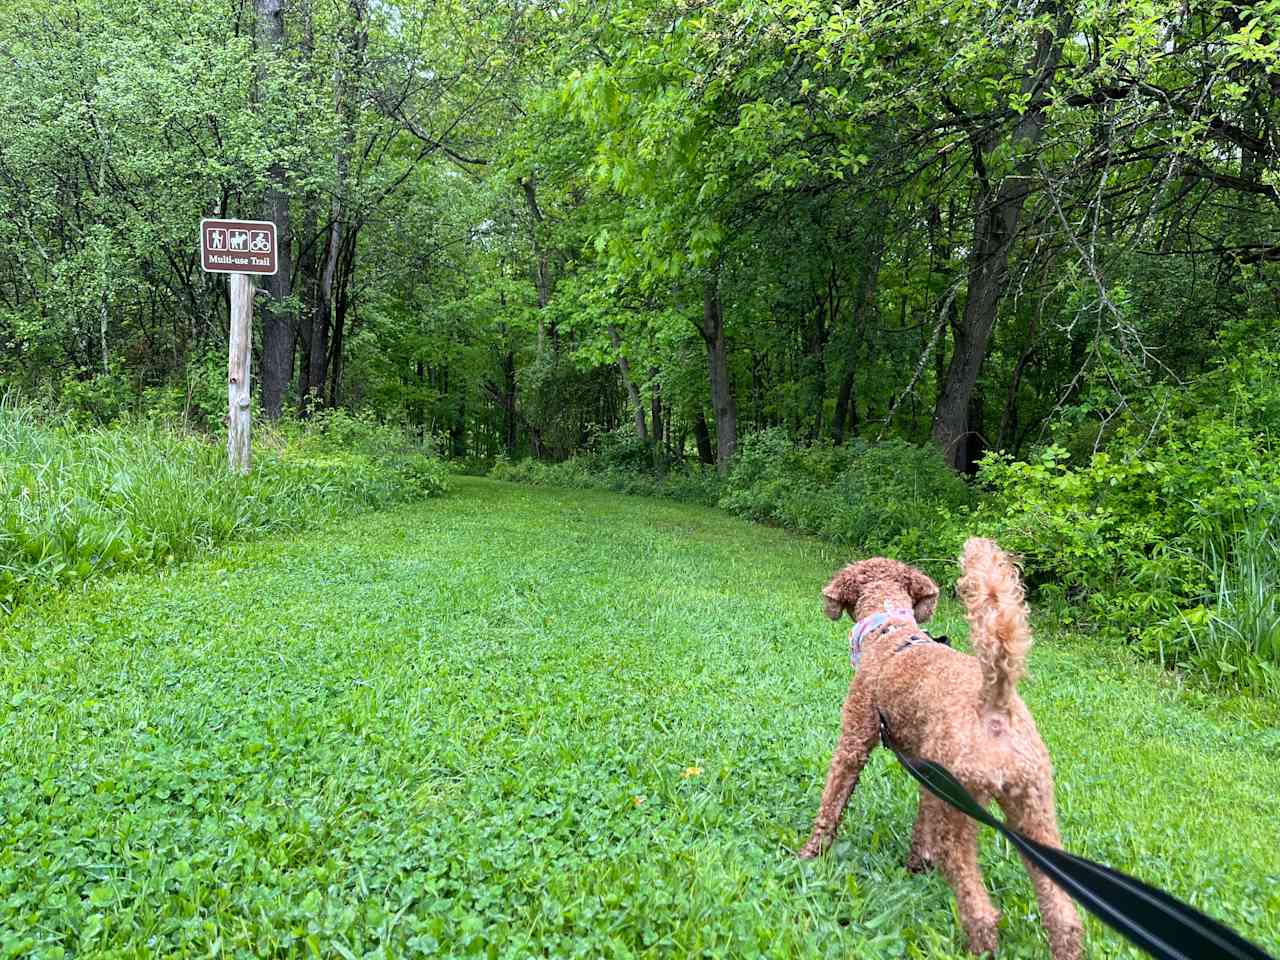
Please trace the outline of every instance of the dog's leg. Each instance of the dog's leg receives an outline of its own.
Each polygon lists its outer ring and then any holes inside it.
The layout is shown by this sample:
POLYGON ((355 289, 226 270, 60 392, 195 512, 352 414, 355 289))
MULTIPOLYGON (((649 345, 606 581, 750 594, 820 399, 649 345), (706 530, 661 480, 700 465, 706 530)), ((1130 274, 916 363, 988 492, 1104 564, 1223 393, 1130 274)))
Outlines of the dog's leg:
MULTIPOLYGON (((1034 885, 1053 960, 1078 960, 1082 953, 1082 925, 1078 912, 1068 896, 1047 877, 1023 860, 1034 885)), ((1029 793, 1001 800, 1000 804, 1011 826, 1038 842, 1057 848, 1061 847, 1051 791, 1046 795, 1038 789, 1032 789, 1029 793)))
POLYGON ((913 873, 925 873, 934 867, 934 859, 930 829, 931 820, 942 806, 942 802, 936 799, 922 787, 919 792, 918 809, 912 832, 911 844, 906 862, 906 869, 913 873))
POLYGON ((800 851, 799 856, 804 859, 811 859, 823 853, 834 839, 842 814, 870 752, 879 741, 879 723, 869 695, 855 677, 843 706, 841 734, 829 768, 819 808, 809 840, 800 851))
POLYGON ((944 875, 956 896, 961 920, 968 938, 968 949, 976 955, 995 952, 998 944, 998 923, 1000 914, 992 904, 984 885, 977 861, 977 825, 964 815, 948 807, 939 810, 931 816, 930 832, 935 854, 944 875))

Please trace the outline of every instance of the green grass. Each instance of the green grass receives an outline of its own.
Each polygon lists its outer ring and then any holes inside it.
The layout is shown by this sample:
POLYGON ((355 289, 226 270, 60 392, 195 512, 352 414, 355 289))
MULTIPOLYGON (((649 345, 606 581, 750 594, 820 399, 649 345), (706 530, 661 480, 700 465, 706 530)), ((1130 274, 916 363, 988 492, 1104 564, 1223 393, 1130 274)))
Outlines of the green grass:
MULTIPOLYGON (((794 860, 816 807, 848 678, 844 630, 821 617, 817 589, 843 557, 821 543, 670 502, 463 480, 447 499, 362 517, 291 540, 240 545, 171 571, 110 578, 89 594, 22 609, 0 638, 0 948, 6 956, 502 956, 961 957, 953 901, 940 877, 910 877, 902 867, 914 808, 913 788, 883 750, 873 756, 830 856, 811 864, 794 860)), ((1245 698, 1225 707, 1151 666, 1085 637, 1042 635, 1023 689, 1056 760, 1061 821, 1068 847, 1168 888, 1280 954, 1280 743, 1273 706, 1245 698)), ((1047 956, 1028 883, 1015 856, 988 834, 982 852, 988 883, 1004 910, 1002 957, 1047 956)), ((1089 923, 1090 957, 1130 954, 1116 937, 1089 923)), ((938 627, 964 635, 955 603, 946 603, 938 627)))
POLYGON ((254 469, 245 478, 229 474, 224 442, 144 420, 89 429, 47 420, 31 408, 0 397, 0 614, 51 591, 131 568, 162 566, 203 554, 226 542, 303 529, 333 518, 440 493, 444 490, 445 465, 419 451, 394 450, 386 438, 392 431, 336 412, 286 430, 258 427, 254 437, 254 469))

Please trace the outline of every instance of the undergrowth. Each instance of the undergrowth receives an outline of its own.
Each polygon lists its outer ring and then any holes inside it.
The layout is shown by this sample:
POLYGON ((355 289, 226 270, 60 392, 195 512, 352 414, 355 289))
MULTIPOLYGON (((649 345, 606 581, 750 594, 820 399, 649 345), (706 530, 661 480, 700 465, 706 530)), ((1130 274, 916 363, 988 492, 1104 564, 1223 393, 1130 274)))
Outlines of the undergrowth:
POLYGON ((254 468, 247 478, 229 475, 224 442, 147 420, 123 421, 102 428, 46 421, 29 408, 7 401, 0 403, 0 610, 11 611, 18 603, 53 589, 128 568, 165 565, 185 560, 225 542, 302 528, 351 511, 373 509, 445 491, 446 467, 425 448, 416 448, 396 431, 340 413, 329 414, 304 427, 296 424, 280 429, 254 429, 254 468))

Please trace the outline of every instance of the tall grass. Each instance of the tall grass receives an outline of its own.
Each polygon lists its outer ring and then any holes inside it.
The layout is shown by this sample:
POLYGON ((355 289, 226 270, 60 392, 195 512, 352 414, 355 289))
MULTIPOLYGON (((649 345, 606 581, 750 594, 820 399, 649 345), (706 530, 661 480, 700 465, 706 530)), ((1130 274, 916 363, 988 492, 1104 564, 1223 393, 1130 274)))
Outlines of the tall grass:
POLYGON ((1213 589, 1203 609, 1205 614, 1186 622, 1192 663, 1204 674, 1228 686, 1280 691, 1280 514, 1267 510, 1252 517, 1226 538, 1210 540, 1206 545, 1204 563, 1213 589))
POLYGON ((8 611, 33 595, 120 569, 177 562, 228 541, 301 528, 352 509, 371 509, 443 490, 444 469, 436 460, 399 453, 387 458, 343 448, 343 434, 259 431, 255 439, 255 468, 248 477, 230 476, 222 443, 144 420, 85 430, 42 420, 31 408, 6 400, 0 402, 0 610, 8 611))

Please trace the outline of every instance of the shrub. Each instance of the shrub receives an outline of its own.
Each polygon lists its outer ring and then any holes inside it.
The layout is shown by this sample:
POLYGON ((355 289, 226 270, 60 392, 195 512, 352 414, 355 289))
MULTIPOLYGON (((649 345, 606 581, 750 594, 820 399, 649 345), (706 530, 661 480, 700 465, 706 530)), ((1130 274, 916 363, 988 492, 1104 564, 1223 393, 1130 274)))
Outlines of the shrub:
POLYGON ((287 436, 306 439, 318 448, 338 452, 351 452, 373 457, 384 457, 415 453, 436 454, 439 444, 437 438, 429 435, 420 439, 397 425, 382 421, 368 413, 353 413, 341 407, 317 409, 306 422, 286 421, 283 427, 287 436))
POLYGON ((448 469, 445 462, 422 453, 408 453, 390 462, 394 469, 403 482, 422 496, 439 496, 446 492, 448 485, 448 469))
POLYGON ((674 465, 660 477, 650 473, 633 471, 615 466, 601 469, 593 458, 575 458, 558 463, 547 463, 531 459, 511 461, 499 456, 489 474, 492 479, 534 485, 607 490, 635 495, 662 497, 686 502, 716 505, 722 485, 714 472, 696 466, 674 465))
POLYGON ((651 443, 642 440, 636 431, 635 424, 630 422, 617 429, 599 435, 588 460, 593 470, 597 472, 620 470, 639 473, 650 469, 653 464, 653 448, 651 443))
POLYGON ((1085 616, 1102 635, 1135 643, 1139 650, 1169 666, 1184 667, 1214 682, 1257 688, 1275 685, 1275 651, 1266 624, 1270 613, 1264 597, 1271 587, 1280 493, 1280 468, 1273 439, 1280 403, 1277 355, 1261 350, 1247 361, 1230 364, 1179 390, 1153 390, 1149 405, 1118 425, 1106 450, 1075 466, 1063 448, 1051 446, 1024 463, 993 454, 984 461, 979 478, 992 492, 970 522, 1023 556, 1029 581, 1045 596, 1082 601, 1072 616, 1085 616))
POLYGON ((108 372, 96 371, 89 373, 83 371, 64 377, 59 388, 60 404, 68 418, 79 425, 97 425, 113 422, 127 407, 130 396, 130 386, 120 366, 114 363, 108 372))
POLYGON ((875 443, 858 440, 846 446, 813 445, 801 446, 791 443, 783 432, 775 428, 746 437, 718 505, 742 516, 810 533, 857 549, 859 553, 888 552, 917 561, 936 571, 956 553, 955 534, 950 534, 949 518, 970 508, 976 499, 968 483, 948 469, 936 451, 897 440, 875 443))

